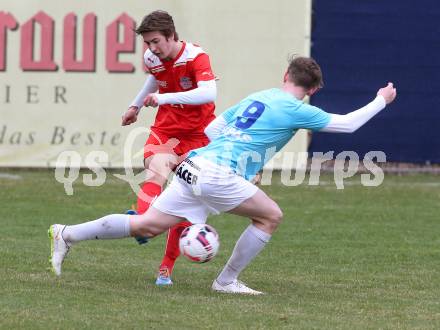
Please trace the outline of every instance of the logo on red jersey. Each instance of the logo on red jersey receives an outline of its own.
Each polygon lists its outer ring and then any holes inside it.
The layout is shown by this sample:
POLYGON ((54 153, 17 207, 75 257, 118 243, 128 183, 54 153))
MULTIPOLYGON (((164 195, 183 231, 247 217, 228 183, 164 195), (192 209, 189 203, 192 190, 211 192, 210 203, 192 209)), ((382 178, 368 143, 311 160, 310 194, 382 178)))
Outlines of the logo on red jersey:
POLYGON ((157 80, 158 87, 159 86, 163 88, 169 87, 168 86, 168 82, 166 81, 161 80, 157 80))
POLYGON ((180 80, 180 85, 182 88, 183 89, 189 89, 193 87, 193 83, 191 79, 188 77, 181 77, 180 80))

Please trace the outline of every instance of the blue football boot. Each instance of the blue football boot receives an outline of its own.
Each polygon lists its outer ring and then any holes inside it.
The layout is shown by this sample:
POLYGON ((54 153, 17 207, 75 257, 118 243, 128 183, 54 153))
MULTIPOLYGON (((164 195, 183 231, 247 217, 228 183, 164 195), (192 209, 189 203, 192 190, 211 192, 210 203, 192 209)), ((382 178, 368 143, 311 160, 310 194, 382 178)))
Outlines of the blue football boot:
POLYGON ((162 268, 159 270, 159 274, 156 280, 155 284, 158 286, 171 286, 173 283, 171 279, 171 276, 168 268, 162 268))

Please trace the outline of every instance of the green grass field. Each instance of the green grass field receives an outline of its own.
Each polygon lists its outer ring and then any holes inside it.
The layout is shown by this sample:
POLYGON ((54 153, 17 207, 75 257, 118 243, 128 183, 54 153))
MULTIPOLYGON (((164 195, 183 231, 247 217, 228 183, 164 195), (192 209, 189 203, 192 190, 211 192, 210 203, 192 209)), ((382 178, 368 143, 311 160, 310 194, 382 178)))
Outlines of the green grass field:
POLYGON ((133 239, 88 242, 75 246, 64 264, 62 277, 58 280, 48 270, 49 243, 47 237, 47 227, 53 223, 80 223, 110 213, 119 213, 129 207, 135 198, 128 185, 110 176, 103 187, 94 188, 75 183, 73 196, 66 196, 62 185, 56 182, 52 171, 3 171, 0 180, 0 328, 60 329, 85 328, 220 329, 440 329, 440 181, 438 176, 422 175, 400 176, 387 175, 381 187, 363 187, 358 177, 351 178, 345 190, 337 190, 330 175, 323 175, 321 186, 284 187, 277 176, 272 186, 263 188, 279 203, 284 212, 284 221, 266 248, 240 277, 250 286, 268 294, 256 297, 217 294, 210 291, 211 283, 228 258, 235 242, 249 221, 242 218, 225 215, 210 218, 210 223, 220 232, 221 246, 218 256, 208 264, 196 265, 179 258, 174 275, 175 285, 171 288, 157 288, 153 283, 164 246, 164 235, 143 246, 138 246, 133 239))

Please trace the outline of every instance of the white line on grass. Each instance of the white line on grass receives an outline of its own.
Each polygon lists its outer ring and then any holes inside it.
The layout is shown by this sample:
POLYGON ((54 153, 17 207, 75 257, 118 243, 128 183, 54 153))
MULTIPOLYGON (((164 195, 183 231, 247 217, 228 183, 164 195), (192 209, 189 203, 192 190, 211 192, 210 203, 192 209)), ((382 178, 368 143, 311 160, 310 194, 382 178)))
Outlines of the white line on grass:
POLYGON ((0 173, 0 179, 18 180, 20 180, 22 179, 22 177, 18 175, 14 175, 6 173, 0 173))
MULTIPOLYGON (((380 185, 391 186, 412 186, 431 187, 440 187, 440 182, 386 182, 386 178, 383 183, 380 185)), ((319 186, 326 186, 335 185, 335 182, 329 181, 319 181, 319 186)), ((346 185, 351 186, 355 186, 362 185, 362 183, 360 182, 351 181, 347 181, 343 183, 346 185)))

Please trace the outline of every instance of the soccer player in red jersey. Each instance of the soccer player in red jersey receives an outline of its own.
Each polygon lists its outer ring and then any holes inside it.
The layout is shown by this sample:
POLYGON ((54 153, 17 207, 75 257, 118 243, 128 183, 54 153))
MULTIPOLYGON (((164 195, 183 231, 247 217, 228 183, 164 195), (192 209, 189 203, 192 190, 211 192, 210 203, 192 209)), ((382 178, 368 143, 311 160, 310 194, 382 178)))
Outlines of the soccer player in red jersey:
MULTIPOLYGON (((153 107, 159 107, 154 123, 151 127, 151 133, 146 142, 144 149, 144 164, 147 171, 147 178, 138 194, 137 205, 137 213, 141 214, 145 213, 156 196, 160 194, 170 172, 179 162, 179 156, 183 156, 191 150, 204 146, 210 142, 204 131, 207 125, 215 118, 214 111, 215 107, 216 89, 215 77, 211 68, 209 57, 199 46, 185 41, 179 41, 172 17, 166 11, 154 11, 143 18, 142 23, 136 28, 136 33, 142 36, 148 47, 144 55, 144 60, 150 74, 147 78, 144 85, 122 118, 122 125, 129 125, 135 122, 142 106, 153 107)), ((159 269, 159 274, 156 281, 156 285, 172 285, 171 274, 176 260, 179 255, 179 249, 178 245, 181 232, 192 223, 185 221, 169 229, 164 258, 159 269)))

